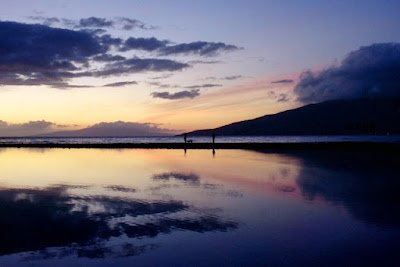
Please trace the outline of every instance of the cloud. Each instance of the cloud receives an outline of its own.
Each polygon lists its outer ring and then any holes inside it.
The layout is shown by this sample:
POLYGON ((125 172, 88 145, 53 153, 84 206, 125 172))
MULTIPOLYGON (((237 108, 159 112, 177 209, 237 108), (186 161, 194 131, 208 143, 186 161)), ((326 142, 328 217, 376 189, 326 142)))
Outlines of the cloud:
POLYGON ((158 28, 155 26, 146 24, 139 20, 130 18, 120 17, 122 18, 118 18, 118 20, 122 25, 122 29, 125 30, 131 30, 135 28, 139 28, 145 30, 152 30, 158 28))
POLYGON ((178 88, 193 89, 210 88, 215 87, 219 87, 223 85, 219 84, 204 84, 198 85, 182 86, 171 84, 165 84, 158 82, 146 82, 150 85, 155 86, 159 88, 178 88))
POLYGON ((271 81, 271 84, 285 84, 291 83, 295 82, 291 79, 283 79, 281 80, 271 81))
POLYGON ((298 100, 304 103, 312 103, 335 99, 342 99, 370 97, 400 97, 400 43, 379 43, 362 47, 357 50, 350 53, 345 58, 339 65, 330 67, 318 73, 307 71, 301 74, 300 80, 293 90, 297 96, 298 100))
POLYGON ((219 84, 203 84, 201 85, 196 85, 186 86, 183 88, 192 89, 206 88, 219 87, 223 85, 219 84))
POLYGON ((32 20, 39 21, 40 21, 45 25, 50 26, 57 23, 60 23, 61 20, 59 18, 53 17, 36 16, 29 16, 28 18, 32 20))
POLYGON ((33 25, 11 22, 0 22, 0 56, 0 85, 34 85, 47 84, 51 85, 59 83, 63 81, 62 77, 73 76, 73 73, 80 70, 80 66, 87 64, 89 57, 103 53, 104 49, 101 43, 88 33, 48 27, 41 25, 33 25))
POLYGON ((268 98, 274 100, 276 100, 278 102, 288 102, 290 99, 288 95, 289 94, 283 93, 277 94, 277 93, 273 91, 269 91, 267 95, 268 98))
POLYGON ((186 90, 174 93, 164 92, 155 92, 151 93, 152 97, 155 98, 159 98, 173 100, 187 98, 192 98, 196 97, 200 95, 199 90, 200 89, 194 89, 189 91, 187 90, 186 90))
POLYGON ((114 24, 114 22, 110 20, 108 20, 104 18, 92 17, 88 17, 90 18, 84 18, 79 20, 79 26, 82 27, 88 27, 101 28, 105 28, 112 27, 114 24))
POLYGON ((117 82, 104 85, 102 86, 105 87, 122 87, 128 85, 135 85, 138 83, 135 81, 127 81, 123 82, 117 82))
POLYGON ((102 77, 150 71, 156 72, 169 71, 177 71, 187 68, 189 64, 167 59, 148 58, 142 59, 136 57, 128 59, 120 55, 112 55, 108 53, 112 46, 117 46, 123 41, 119 38, 114 38, 109 35, 98 36, 90 32, 56 28, 42 25, 11 22, 0 22, 0 70, 0 85, 48 85, 52 87, 65 89, 66 88, 88 87, 89 86, 70 85, 69 81, 74 78, 85 77, 102 77), (104 63, 95 69, 90 68, 93 62, 104 63))
POLYGON ((125 41, 124 45, 121 49, 121 51, 126 51, 134 49, 137 50, 154 51, 160 49, 164 47, 169 43, 171 43, 167 40, 159 40, 153 37, 151 38, 138 38, 130 37, 125 41))
MULTIPOLYGON (((206 42, 202 41, 172 45, 170 41, 166 40, 159 40, 154 37, 148 38, 134 38, 132 37, 127 39, 122 48, 121 46, 121 51, 126 51, 134 49, 137 50, 142 50, 146 51, 151 52, 155 51, 164 56, 169 55, 175 55, 182 54, 186 55, 191 54, 203 56, 215 56, 222 52, 228 52, 237 50, 242 49, 234 45, 231 45, 220 42, 217 43, 213 42, 206 42)), ((219 63, 217 61, 206 62, 210 64, 219 63)), ((203 61, 198 61, 195 63, 206 63, 203 61)))
POLYGON ((282 93, 280 94, 279 95, 277 101, 280 102, 288 102, 290 99, 287 94, 282 93))
POLYGON ((213 56, 217 55, 222 52, 228 52, 237 50, 242 49, 234 45, 231 45, 220 42, 217 43, 213 42, 196 41, 198 42, 185 43, 169 46, 165 46, 164 48, 160 49, 160 53, 163 55, 189 54, 193 54, 203 56, 213 56))
POLYGON ((152 77, 151 79, 155 80, 166 79, 172 76, 174 74, 170 73, 166 73, 168 74, 164 74, 160 76, 152 77))
POLYGON ((223 61, 211 60, 206 61, 200 60, 191 60, 193 61, 189 61, 188 63, 193 64, 216 64, 223 63, 223 61))
POLYGON ((103 54, 96 56, 92 58, 93 60, 101 62, 112 62, 126 60, 126 57, 125 57, 118 55, 103 54))
POLYGON ((155 26, 149 25, 139 20, 130 18, 123 17, 119 17, 112 19, 101 18, 97 17, 93 17, 83 18, 79 20, 74 20, 63 18, 52 17, 38 16, 29 16, 28 18, 32 20, 42 22, 40 23, 48 26, 52 25, 57 24, 70 28, 117 28, 121 30, 126 30, 128 31, 133 29, 138 28, 145 30, 152 30, 158 28, 155 26))
POLYGON ((0 120, 0 136, 4 137, 11 136, 25 136, 36 135, 50 132, 55 130, 64 128, 69 126, 59 125, 54 123, 43 120, 34 121, 30 121, 25 123, 8 123, 4 121, 0 120))
POLYGON ((135 58, 128 59, 114 63, 109 65, 104 69, 100 71, 93 72, 91 76, 99 77, 116 76, 129 73, 136 73, 150 71, 154 72, 173 71, 179 71, 191 66, 189 64, 183 63, 177 61, 166 59, 145 58, 143 59, 137 57, 133 57, 135 58))
POLYGON ((207 77, 203 79, 205 80, 229 80, 227 81, 231 80, 235 80, 243 78, 243 76, 241 75, 230 75, 232 76, 227 76, 218 78, 213 76, 207 77))
POLYGON ((226 80, 235 80, 239 79, 243 77, 242 75, 235 75, 231 76, 227 76, 222 79, 226 80))
MULTIPOLYGON (((72 84, 73 79, 86 77, 101 78, 146 72, 170 72, 181 71, 192 66, 190 64, 170 59, 156 57, 161 55, 194 54, 209 56, 225 51, 240 49, 235 46, 220 43, 198 42, 174 45, 169 40, 159 40, 155 38, 137 38, 131 37, 125 40, 121 38, 114 37, 98 27, 109 28, 116 24, 115 20, 93 17, 81 19, 78 27, 76 22, 66 19, 48 18, 37 16, 30 19, 45 20, 50 24, 70 24, 71 29, 57 28, 44 25, 0 21, 0 86, 9 85, 19 86, 26 85, 45 85, 59 89, 93 87, 89 85, 76 85, 72 84), (136 57, 128 57, 123 51, 132 50, 143 50, 158 53, 155 57, 142 58, 136 57)), ((140 23, 129 18, 119 18, 118 20, 127 23, 140 23)), ((197 86, 187 88, 205 88, 197 86)))
POLYGON ((159 88, 179 88, 179 86, 177 85, 165 84, 158 82, 146 82, 150 85, 155 86, 159 88))

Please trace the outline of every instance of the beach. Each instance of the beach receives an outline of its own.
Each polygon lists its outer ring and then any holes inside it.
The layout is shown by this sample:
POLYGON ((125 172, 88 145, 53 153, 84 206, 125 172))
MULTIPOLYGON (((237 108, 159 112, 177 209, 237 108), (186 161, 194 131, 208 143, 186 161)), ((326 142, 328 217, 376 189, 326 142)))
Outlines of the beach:
POLYGON ((350 151, 381 152, 397 153, 400 152, 400 143, 363 142, 310 142, 288 143, 55 143, 47 142, 49 143, 0 143, 0 147, 31 148, 85 148, 108 149, 130 149, 134 148, 153 149, 185 149, 189 150, 196 149, 237 149, 260 150, 269 150, 273 152, 275 150, 317 150, 340 151, 350 151))

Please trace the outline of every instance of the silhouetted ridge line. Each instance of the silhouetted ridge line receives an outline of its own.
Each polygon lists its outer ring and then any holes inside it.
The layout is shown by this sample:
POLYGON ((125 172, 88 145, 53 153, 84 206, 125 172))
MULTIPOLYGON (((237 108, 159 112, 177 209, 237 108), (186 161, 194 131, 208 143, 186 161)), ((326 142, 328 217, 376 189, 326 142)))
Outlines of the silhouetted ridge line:
POLYGON ((366 134, 400 134, 400 99, 367 99, 360 99, 334 100, 320 103, 307 105, 296 109, 286 111, 271 115, 267 115, 254 119, 237 122, 213 129, 199 130, 188 133, 189 136, 211 136, 213 132, 217 135, 285 135, 343 135, 366 134))

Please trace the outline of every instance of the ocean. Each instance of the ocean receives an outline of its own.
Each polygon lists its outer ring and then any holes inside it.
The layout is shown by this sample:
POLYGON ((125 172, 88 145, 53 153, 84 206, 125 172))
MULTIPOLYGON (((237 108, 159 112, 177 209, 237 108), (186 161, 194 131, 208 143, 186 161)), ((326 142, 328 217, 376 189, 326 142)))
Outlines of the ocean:
MULTIPOLYGON (((324 142, 373 142, 396 143, 400 143, 400 135, 352 135, 348 136, 217 136, 215 141, 218 143, 301 143, 324 142)), ((0 137, 0 144, 84 144, 103 144, 154 143, 179 143, 183 142, 183 136, 158 136, 156 137, 0 137)), ((190 136, 186 137, 194 143, 212 143, 212 137, 198 136, 190 136)))

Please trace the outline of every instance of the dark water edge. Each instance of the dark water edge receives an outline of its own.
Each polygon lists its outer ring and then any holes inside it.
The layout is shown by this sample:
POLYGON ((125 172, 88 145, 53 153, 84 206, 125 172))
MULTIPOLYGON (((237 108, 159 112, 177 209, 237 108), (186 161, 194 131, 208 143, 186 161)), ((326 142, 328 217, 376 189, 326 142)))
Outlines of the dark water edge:
POLYGON ((130 149, 134 148, 155 149, 182 149, 186 150, 193 149, 235 149, 258 150, 269 150, 273 151, 280 150, 317 150, 340 151, 354 151, 377 152, 381 152, 396 153, 400 152, 400 143, 361 142, 314 142, 310 143, 0 143, 0 147, 21 148, 79 148, 114 149, 130 149))
MULTIPOLYGON (((218 143, 279 143, 315 143, 338 142, 366 142, 389 143, 400 143, 400 135, 313 135, 293 136, 275 135, 273 136, 216 136, 215 142, 218 143)), ((94 136, 90 137, 0 137, 0 144, 148 144, 183 143, 184 141, 183 136, 154 136, 132 137, 97 137, 94 136)), ((187 136, 187 140, 193 143, 208 143, 212 142, 212 136, 193 136, 189 134, 187 136)))

